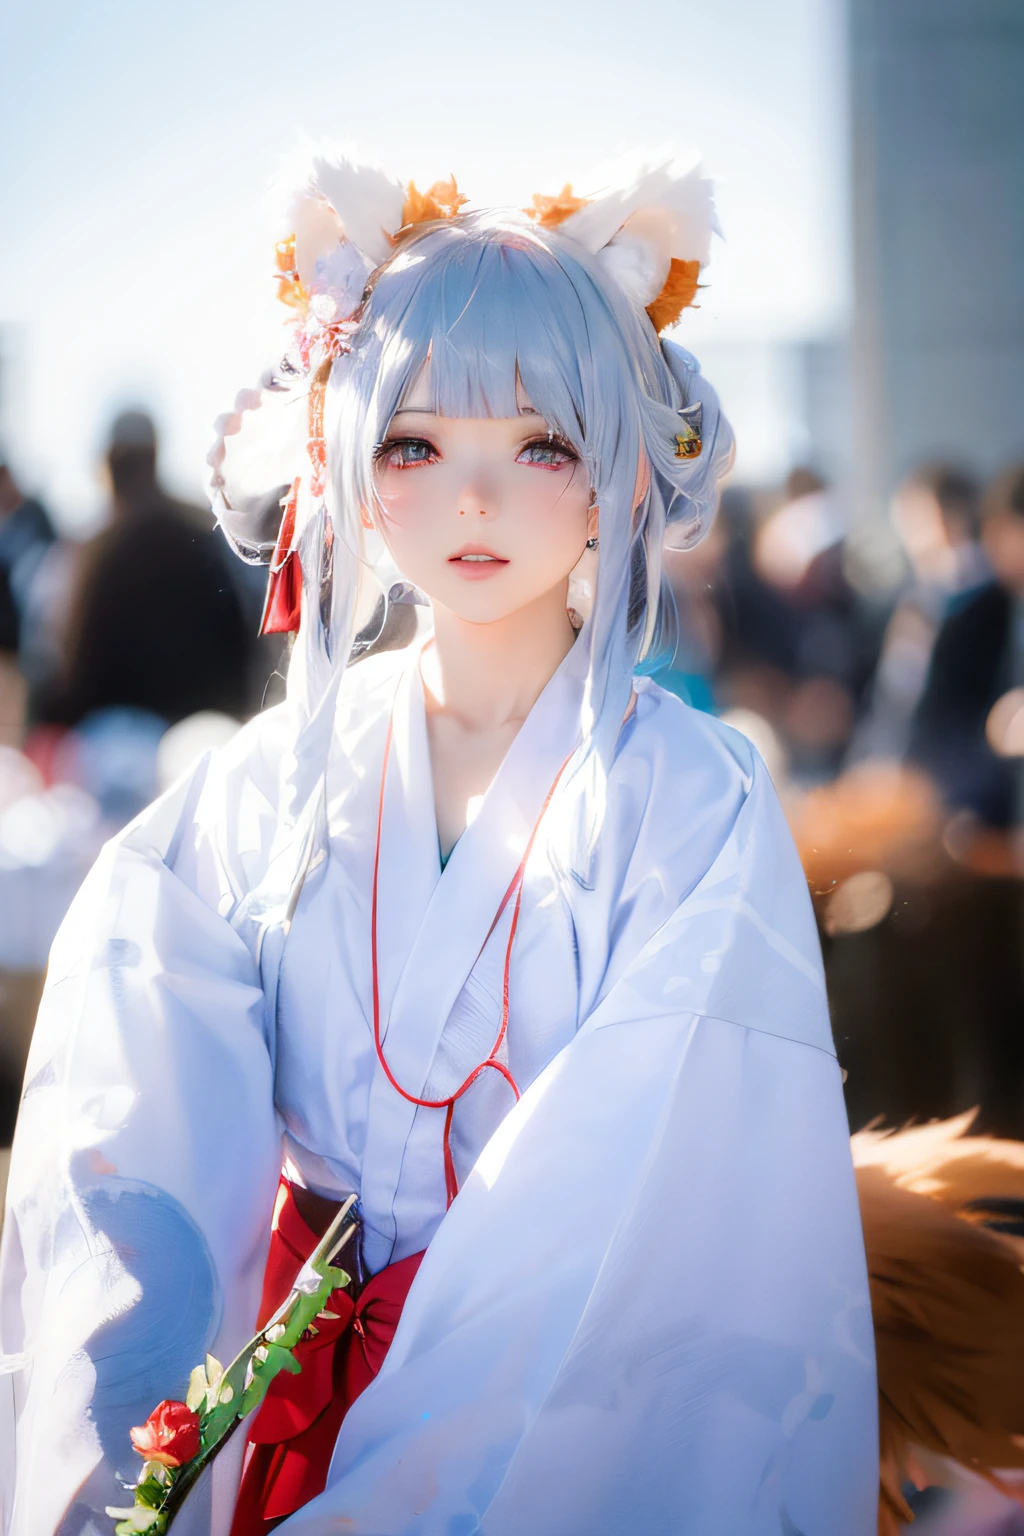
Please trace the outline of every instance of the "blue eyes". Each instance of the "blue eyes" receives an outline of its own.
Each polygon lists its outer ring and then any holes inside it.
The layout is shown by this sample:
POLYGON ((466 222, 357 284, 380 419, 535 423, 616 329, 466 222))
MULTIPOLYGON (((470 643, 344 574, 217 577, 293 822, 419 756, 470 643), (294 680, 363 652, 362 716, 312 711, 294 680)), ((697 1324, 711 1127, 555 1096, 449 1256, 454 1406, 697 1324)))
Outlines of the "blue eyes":
POLYGON ((576 454, 569 446, 556 439, 545 439, 527 444, 517 456, 517 462, 542 465, 556 468, 576 461, 576 454))
MULTIPOLYGON (((441 456, 428 440, 417 438, 398 438, 385 440, 375 449, 374 460, 377 467, 383 469, 400 469, 437 462, 441 456)), ((576 462, 577 455, 570 445, 559 439, 546 437, 526 444, 517 454, 515 462, 557 469, 576 462)))
POLYGON ((418 464, 426 464, 434 461, 437 456, 431 444, 424 439, 396 439, 380 444, 374 455, 376 465, 386 468, 403 468, 418 464))

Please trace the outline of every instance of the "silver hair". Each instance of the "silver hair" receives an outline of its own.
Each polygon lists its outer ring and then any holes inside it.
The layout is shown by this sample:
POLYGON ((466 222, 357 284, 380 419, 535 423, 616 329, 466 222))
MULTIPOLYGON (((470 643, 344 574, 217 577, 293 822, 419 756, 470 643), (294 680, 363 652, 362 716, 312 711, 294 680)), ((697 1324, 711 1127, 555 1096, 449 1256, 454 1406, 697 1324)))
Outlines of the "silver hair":
MULTIPOLYGON (((350 351, 333 364, 326 400, 328 501, 336 541, 329 631, 305 638, 320 681, 306 696, 334 693, 354 631, 362 556, 361 510, 378 505, 373 472, 374 452, 407 392, 425 371, 436 412, 451 416, 513 416, 521 409, 518 382, 549 426, 573 446, 585 466, 600 510, 599 570, 592 613, 584 629, 590 657, 580 749, 571 777, 582 792, 571 869, 581 884, 590 885, 607 781, 636 666, 665 645, 674 613, 664 594, 661 553, 669 526, 677 548, 697 542, 715 512, 719 482, 731 463, 734 439, 713 392, 690 353, 657 337, 652 326, 582 247, 567 237, 504 213, 475 212, 416 231, 372 277, 350 351), (701 405, 703 450, 692 460, 675 456, 682 407, 701 405), (633 506, 641 449, 650 463, 650 486, 639 508, 633 506)), ((303 561, 307 582, 315 582, 324 530, 322 519, 307 530, 303 561)))

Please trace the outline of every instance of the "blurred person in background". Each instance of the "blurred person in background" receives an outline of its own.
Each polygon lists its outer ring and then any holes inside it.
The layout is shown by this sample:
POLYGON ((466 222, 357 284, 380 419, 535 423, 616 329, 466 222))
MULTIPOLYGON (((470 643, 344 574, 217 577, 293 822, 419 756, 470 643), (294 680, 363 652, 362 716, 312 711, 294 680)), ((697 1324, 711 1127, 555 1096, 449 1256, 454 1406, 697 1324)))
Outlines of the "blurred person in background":
POLYGON ((892 502, 892 520, 909 563, 909 574, 885 628, 879 662, 850 752, 851 761, 869 758, 902 759, 908 750, 914 713, 922 695, 938 633, 945 619, 960 609, 992 576, 980 539, 979 490, 974 478, 956 466, 936 463, 916 470, 898 489, 892 502))
POLYGON ((758 523, 738 495, 725 513, 730 535, 719 599, 722 628, 720 692, 724 704, 754 711, 770 722, 785 743, 797 776, 811 781, 833 775, 845 750, 859 703, 871 673, 876 648, 865 610, 845 575, 846 526, 841 503, 822 477, 811 469, 798 467, 786 478, 781 503, 758 523))
POLYGON ((0 745, 16 746, 21 739, 24 711, 24 688, 18 665, 19 617, 7 572, 0 565, 0 745))
POLYGON ((49 515, 38 500, 24 494, 9 465, 0 454, 0 572, 5 579, 10 601, 20 629, 32 582, 42 559, 56 537, 49 515))
POLYGON ((227 566, 225 546, 204 512, 172 499, 162 487, 157 476, 157 435, 151 418, 141 411, 126 411, 113 422, 107 457, 112 496, 111 524, 84 548, 69 601, 62 665, 45 714, 51 723, 73 727, 100 709, 137 709, 172 724, 200 710, 213 710, 240 718, 250 712, 253 643, 239 594, 227 566))
POLYGON ((1021 797, 1020 744, 1011 740, 1020 712, 1013 704, 1024 684, 1024 465, 1017 465, 996 481, 984 497, 982 539, 993 577, 952 607, 938 632, 921 698, 911 723, 909 757, 932 775, 950 806, 970 813, 986 826, 1002 830, 1020 824, 1024 807, 1021 797))
POLYGON ((4 655, 0 668, 0 730, 5 743, 20 744, 26 713, 32 717, 34 687, 40 681, 39 652, 39 594, 57 542, 53 524, 41 501, 24 493, 11 467, 0 452, 0 650, 4 655))

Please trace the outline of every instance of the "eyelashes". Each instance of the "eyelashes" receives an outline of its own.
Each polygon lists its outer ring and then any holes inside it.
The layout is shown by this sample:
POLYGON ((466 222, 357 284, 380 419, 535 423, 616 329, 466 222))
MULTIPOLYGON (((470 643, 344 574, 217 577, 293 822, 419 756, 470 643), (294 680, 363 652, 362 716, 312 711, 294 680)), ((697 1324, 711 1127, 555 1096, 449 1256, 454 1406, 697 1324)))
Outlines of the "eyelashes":
POLYGON ((440 457, 433 445, 425 438, 396 438, 385 440, 374 449, 373 460, 375 466, 386 468, 405 469, 416 465, 434 463, 440 457))
POLYGON ((556 437, 544 437, 525 444, 517 456, 517 461, 557 468, 569 463, 577 463, 578 456, 573 448, 563 439, 556 437))
MULTIPOLYGON (((437 462, 442 456, 429 440, 419 437, 397 437, 381 441, 373 451, 374 467, 389 469, 404 469, 437 462)), ((578 462, 579 455, 568 442, 557 436, 544 435, 523 444, 516 454, 515 462, 555 469, 578 462)))

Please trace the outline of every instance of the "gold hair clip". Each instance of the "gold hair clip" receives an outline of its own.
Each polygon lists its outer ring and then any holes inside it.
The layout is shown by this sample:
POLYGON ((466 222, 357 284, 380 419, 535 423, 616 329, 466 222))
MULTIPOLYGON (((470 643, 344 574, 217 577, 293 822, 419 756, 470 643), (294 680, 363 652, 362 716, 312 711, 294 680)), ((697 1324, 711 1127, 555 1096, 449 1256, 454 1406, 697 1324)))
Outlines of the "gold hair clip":
POLYGON ((675 457, 679 459, 694 459, 702 453, 702 404, 698 402, 682 409, 678 413, 683 429, 675 435, 675 457))

